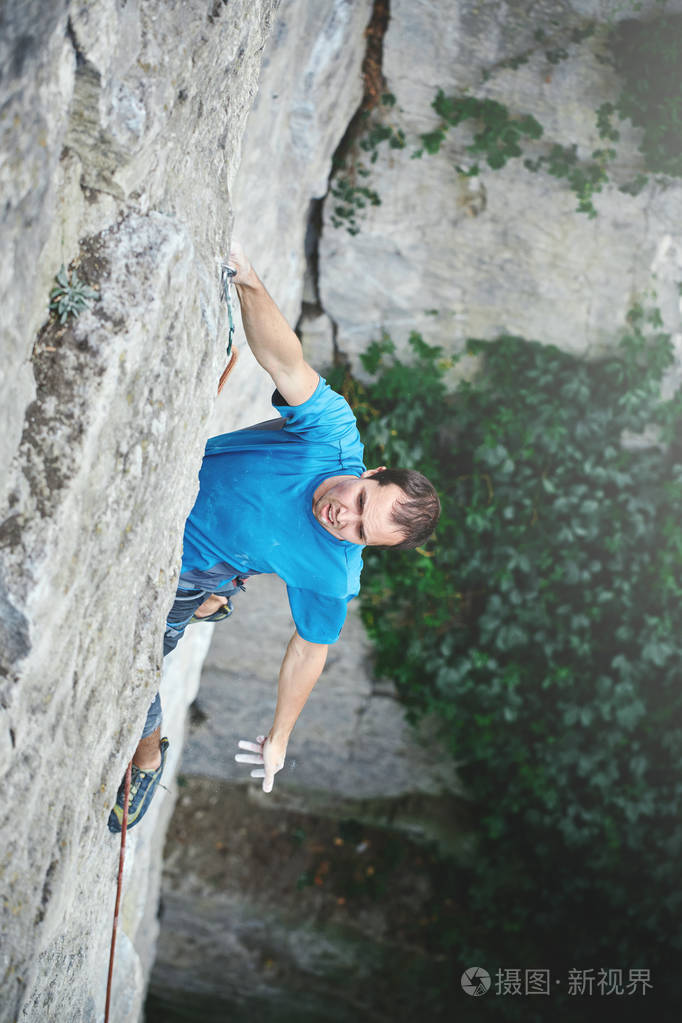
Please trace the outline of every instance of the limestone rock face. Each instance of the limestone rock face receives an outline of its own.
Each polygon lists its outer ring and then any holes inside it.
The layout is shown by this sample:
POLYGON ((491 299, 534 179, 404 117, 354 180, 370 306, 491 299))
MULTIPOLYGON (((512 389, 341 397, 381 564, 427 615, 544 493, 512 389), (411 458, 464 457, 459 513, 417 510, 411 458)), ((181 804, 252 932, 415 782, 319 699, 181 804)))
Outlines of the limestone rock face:
MULTIPOLYGON (((679 331, 678 290, 682 188, 677 180, 653 178, 636 198, 618 190, 644 168, 638 148, 640 133, 629 121, 619 122, 618 156, 609 172, 612 183, 593 199, 598 215, 593 219, 576 211, 577 199, 564 180, 524 169, 523 159, 511 159, 501 170, 492 170, 481 157, 479 175, 467 178, 456 168, 469 169, 476 158, 465 149, 473 139, 472 121, 450 129, 440 153, 413 159, 422 133, 434 131, 440 120, 430 105, 438 92, 494 99, 508 106, 511 117, 532 114, 545 130, 529 154, 535 157, 555 143, 578 146, 578 158, 589 162, 592 151, 605 145, 596 128, 596 110, 603 102, 616 100, 620 86, 616 71, 604 61, 606 32, 617 20, 634 14, 618 3, 525 4, 464 2, 445 5, 409 0, 393 0, 382 48, 386 89, 396 102, 374 110, 378 123, 405 133, 405 149, 377 144, 373 163, 358 141, 346 170, 338 172, 331 186, 344 179, 377 192, 381 202, 357 213, 358 234, 351 235, 335 216, 332 196, 326 202, 318 256, 321 306, 337 327, 336 343, 358 367, 357 355, 385 330, 403 347, 411 329, 450 352, 460 351, 466 337, 491 338, 505 332, 553 344, 580 355, 599 356, 612 344, 630 306, 653 287, 668 330, 679 331), (546 55, 561 47, 567 55, 553 64, 546 55), (570 33, 585 31, 592 23, 592 33, 576 43, 570 33), (358 177, 360 164, 370 173, 358 177)), ((654 2, 642 5, 636 16, 642 19, 657 12, 654 2)))
POLYGON ((22 432, 23 411, 35 392, 29 361, 32 339, 45 316, 47 283, 56 268, 41 273, 40 254, 48 237, 55 198, 54 184, 73 90, 75 61, 72 47, 65 33, 67 0, 45 6, 37 0, 22 5, 4 4, 0 16, 0 32, 2 117, 0 121, 0 177, 4 204, 0 219, 3 241, 0 247, 0 293, 3 311, 3 356, 0 375, 0 494, 4 489, 7 467, 22 432))
MULTIPOLYGON (((682 278, 681 194, 677 181, 653 179, 637 198, 617 191, 641 169, 637 132, 624 126, 612 185, 596 196, 597 219, 575 213, 576 198, 561 180, 526 171, 519 160, 469 178, 456 171, 470 162, 468 126, 451 130, 440 153, 412 160, 420 135, 438 124, 430 104, 438 88, 496 99, 544 124, 546 142, 575 143, 583 159, 599 144, 593 112, 620 87, 600 50, 608 21, 628 15, 621 4, 582 0, 552 3, 392 1, 383 47, 384 86, 396 102, 375 108, 377 118, 405 136, 405 149, 380 143, 363 181, 382 201, 359 212, 359 234, 335 226, 332 162, 361 99, 370 0, 53 0, 29 0, 0 10, 0 182, 2 186, 0 269, 3 332, 0 389, 0 770, 2 784, 0 1021, 101 1021, 118 852, 105 820, 161 675, 159 637, 177 576, 183 521, 193 501, 205 437, 268 416, 271 384, 244 349, 228 389, 214 401, 227 330, 218 279, 234 221, 250 256, 291 323, 299 318, 302 298, 316 308, 303 333, 304 350, 318 366, 339 347, 353 359, 384 328, 403 344, 412 329, 456 352, 466 337, 512 332, 589 354, 601 353, 630 303, 654 284, 667 329, 679 332, 679 282, 682 278), (88 311, 62 325, 48 311, 49 293, 62 263, 99 293, 88 311), (542 27, 554 46, 592 19, 597 29, 555 66, 534 35, 542 27)), ((451 791, 456 781, 406 732, 389 686, 372 687, 358 621, 352 619, 323 700, 313 702, 289 785, 292 814, 304 799, 334 800, 341 813, 358 801, 451 791), (378 768, 372 749, 388 759, 390 772, 378 768)), ((160 851, 173 797, 165 795, 130 838, 111 1019, 136 1023, 153 946, 160 851)), ((198 626, 164 667, 170 784, 182 744, 185 706, 193 699, 211 629, 198 626)), ((257 699, 231 706, 240 728, 271 712, 275 680, 262 677, 257 699)), ((194 771, 222 743, 208 723, 187 754, 194 771)), ((278 654, 291 626, 279 593, 270 642, 278 654)), ((203 697, 217 723, 225 708, 210 684, 203 697)), ((212 763, 221 778, 237 780, 230 755, 212 763)))
POLYGON ((2 178, 5 201, 1 224, 9 245, 3 245, 1 282, 7 354, 3 362, 3 426, 0 453, 3 480, 21 431, 23 412, 33 390, 29 363, 35 333, 47 316, 48 294, 56 271, 78 255, 78 240, 107 228, 129 207, 143 213, 157 208, 185 223, 198 260, 195 271, 202 277, 202 306, 215 331, 218 290, 215 284, 216 262, 225 257, 230 225, 229 192, 239 164, 242 134, 257 86, 261 54, 275 0, 231 4, 173 0, 169 3, 111 0, 84 2, 50 4, 47 14, 39 4, 7 5, 3 10, 3 42, 9 51, 2 83, 2 178))
MULTIPOLYGON (((68 2, 2 6, 2 222, 3 380, 0 458, 4 498, 1 512, 0 773, 2 785, 0 1020, 91 1020, 102 1019, 119 842, 106 830, 106 819, 161 675, 160 637, 177 576, 183 523, 194 499, 199 465, 224 355, 226 324, 220 301, 219 267, 227 252, 232 216, 230 194, 275 0, 233 2, 68 2), (62 262, 100 294, 87 311, 61 325, 48 312, 49 291, 62 262)), ((131 832, 129 897, 122 911, 118 992, 113 1019, 137 1020, 152 946, 141 894, 149 886, 155 914, 153 870, 158 868, 165 821, 145 831, 150 850, 135 863, 136 832, 131 832)), ((194 691, 208 633, 187 644, 175 711, 165 717, 175 761, 181 748, 184 708, 194 691)))
MULTIPOLYGON (((311 212, 327 193, 332 158, 361 99, 362 93, 361 65, 366 47, 364 33, 372 11, 371 0, 324 0, 318 3, 301 3, 297 0, 282 0, 264 56, 258 93, 248 122, 239 173, 234 187, 235 235, 241 239, 265 284, 292 326, 299 316, 309 253, 306 241, 311 212)), ((270 418, 271 381, 263 375, 253 375, 253 356, 245 349, 234 371, 234 387, 249 390, 260 420, 270 418)), ((228 398, 219 401, 213 421, 216 431, 226 415, 228 398)), ((317 352, 327 363, 329 349, 321 346, 311 351, 308 345, 305 352, 318 369, 317 352)))
MULTIPOLYGON (((245 126, 257 90, 264 47, 273 27, 277 0, 169 0, 65 0, 46 9, 36 3, 3 7, 2 15, 2 231, 3 365, 0 443, 2 498, 0 769, 5 794, 0 872, 3 882, 0 1020, 101 1020, 119 843, 106 831, 106 818, 161 674, 159 639, 177 575, 183 522, 195 496, 197 471, 206 435, 267 417, 270 383, 244 350, 228 389, 215 404, 216 381, 224 359, 227 320, 220 299, 219 268, 227 253, 235 209, 248 251, 292 323, 299 314, 309 204, 325 194, 331 158, 361 97, 360 65, 371 4, 334 0, 319 4, 282 3, 262 88, 236 192, 245 126), (79 318, 60 325, 48 311, 49 292, 62 262, 100 295, 79 318)), ((136 1021, 157 929, 155 916, 162 843, 173 797, 158 800, 144 826, 130 833, 111 1019, 136 1021)), ((210 627, 186 639, 164 666, 165 722, 171 745, 165 780, 170 786, 181 746, 185 706, 193 697, 210 632, 210 627)))
POLYGON ((370 0, 337 0, 303 4, 295 0, 286 0, 281 4, 265 56, 259 90, 245 135, 243 157, 235 190, 235 232, 247 241, 254 262, 285 315, 294 322, 299 315, 305 266, 304 241, 310 201, 323 198, 327 193, 332 157, 362 97, 361 65, 365 50, 364 33, 373 7, 370 0), (269 166, 265 173, 264 153, 269 166))

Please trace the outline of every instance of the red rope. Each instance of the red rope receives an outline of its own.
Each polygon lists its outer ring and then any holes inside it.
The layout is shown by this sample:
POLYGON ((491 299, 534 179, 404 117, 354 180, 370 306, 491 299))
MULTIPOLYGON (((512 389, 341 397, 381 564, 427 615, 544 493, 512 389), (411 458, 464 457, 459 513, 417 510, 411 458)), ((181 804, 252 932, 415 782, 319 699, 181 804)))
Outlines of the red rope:
POLYGON ((109 1023, 109 1016, 114 958, 121 895, 127 826, 132 767, 132 759, 128 765, 125 777, 125 784, 123 814, 122 820, 118 880, 111 943, 105 1009, 104 1023, 109 1023))
POLYGON ((233 348, 231 356, 227 365, 220 378, 217 393, 220 394, 230 373, 236 363, 238 353, 236 348, 233 348))

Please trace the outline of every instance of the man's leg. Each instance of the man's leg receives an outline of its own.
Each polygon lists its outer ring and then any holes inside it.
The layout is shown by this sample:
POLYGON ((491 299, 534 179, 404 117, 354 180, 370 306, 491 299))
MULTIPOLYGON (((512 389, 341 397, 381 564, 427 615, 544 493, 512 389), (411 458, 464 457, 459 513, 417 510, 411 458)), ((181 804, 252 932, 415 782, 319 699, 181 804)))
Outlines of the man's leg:
POLYGON ((160 741, 161 737, 162 711, 160 695, 157 693, 148 711, 141 739, 133 755, 133 764, 142 770, 148 771, 157 769, 161 763, 160 741))
MULTIPOLYGON (((150 805, 163 772, 168 740, 161 737, 162 707, 158 692, 149 708, 141 739, 133 755, 127 827, 133 828, 142 818, 150 805)), ((164 656, 176 646, 193 614, 209 594, 204 590, 191 591, 179 590, 168 617, 164 641, 164 656)), ((116 833, 121 831, 125 798, 125 778, 119 787, 115 804, 108 819, 109 830, 116 833)))
MULTIPOLYGON (((187 624, 195 617, 202 618, 210 616, 228 603, 228 596, 220 594, 210 594, 204 590, 178 590, 174 603, 169 613, 164 641, 164 656, 174 648, 183 634, 187 624)), ((149 709, 141 740, 133 756, 133 763, 144 770, 152 770, 159 767, 161 760, 160 746, 161 732, 161 704, 158 692, 149 709)))
MULTIPOLYGON (((133 755, 133 760, 128 827, 133 827, 144 815, 152 799, 163 770, 168 740, 161 737, 162 709, 158 692, 149 709, 141 739, 133 755)), ((236 591, 236 587, 227 587, 225 593, 214 594, 207 590, 186 590, 178 589, 175 600, 168 616, 163 648, 164 656, 175 648, 185 629, 193 617, 203 618, 209 617, 228 603, 228 595, 236 591)), ((108 825, 112 832, 120 832, 123 814, 124 794, 123 781, 118 791, 116 803, 110 814, 108 825)))
POLYGON ((196 612, 211 594, 210 590, 200 589, 177 589, 175 600, 168 614, 163 644, 163 653, 164 657, 176 647, 187 626, 196 612))
POLYGON ((133 762, 139 768, 146 771, 152 771, 157 769, 161 763, 161 728, 159 727, 148 736, 141 739, 133 756, 133 762))

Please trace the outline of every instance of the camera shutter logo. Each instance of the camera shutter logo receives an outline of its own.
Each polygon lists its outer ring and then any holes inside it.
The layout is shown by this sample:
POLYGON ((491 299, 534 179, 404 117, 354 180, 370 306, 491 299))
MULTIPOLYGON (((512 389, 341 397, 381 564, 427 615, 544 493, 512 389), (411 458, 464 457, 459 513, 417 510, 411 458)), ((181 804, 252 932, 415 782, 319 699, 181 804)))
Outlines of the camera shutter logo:
POLYGON ((478 967, 470 967, 463 972, 461 979, 461 984, 464 991, 469 995, 476 997, 485 994, 489 989, 491 985, 491 979, 489 974, 485 969, 478 967))

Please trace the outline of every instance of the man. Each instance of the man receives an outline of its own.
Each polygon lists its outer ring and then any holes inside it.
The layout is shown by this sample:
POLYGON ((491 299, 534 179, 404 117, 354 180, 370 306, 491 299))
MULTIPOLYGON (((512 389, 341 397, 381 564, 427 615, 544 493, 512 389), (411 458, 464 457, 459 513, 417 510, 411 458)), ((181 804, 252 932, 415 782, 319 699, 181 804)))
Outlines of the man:
MULTIPOLYGON (((238 745, 248 752, 235 755, 238 761, 257 765, 251 776, 263 778, 263 791, 271 792, 275 774, 283 767, 290 733, 324 666, 329 645, 338 639, 349 602, 359 591, 362 546, 416 547, 427 539, 437 522, 440 506, 434 487, 420 474, 411 470, 364 469, 362 445, 351 408, 303 358, 301 345, 238 245, 229 253, 246 336, 257 361, 271 376, 276 388, 273 403, 284 419, 280 428, 242 430, 210 439, 200 472, 198 497, 185 525, 182 567, 176 599, 168 618, 163 654, 174 648, 186 625, 195 620, 218 620, 230 613, 229 598, 249 575, 265 572, 276 573, 285 581, 295 627, 281 665, 273 725, 267 735, 238 745)), ((129 828, 144 815, 161 776, 168 742, 160 737, 161 709, 157 695, 133 759, 129 828)), ((108 823, 113 832, 121 829, 123 784, 108 823)))

